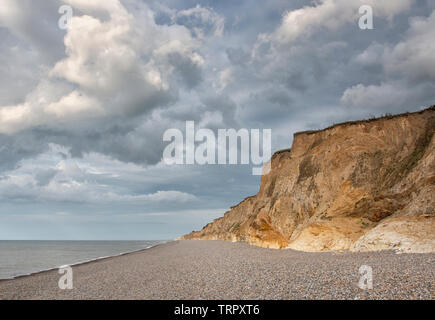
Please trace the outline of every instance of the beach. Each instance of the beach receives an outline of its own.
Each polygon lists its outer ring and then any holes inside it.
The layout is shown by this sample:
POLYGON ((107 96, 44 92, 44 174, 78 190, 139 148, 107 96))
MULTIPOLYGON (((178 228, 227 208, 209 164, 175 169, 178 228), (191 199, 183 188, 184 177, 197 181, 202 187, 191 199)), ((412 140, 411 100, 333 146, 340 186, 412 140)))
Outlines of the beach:
POLYGON ((182 240, 160 244, 154 247, 120 256, 112 257, 73 266, 73 289, 59 290, 58 282, 62 275, 56 269, 8 280, 0 280, 0 299, 353 299, 435 299, 434 282, 435 254, 397 254, 392 251, 385 251, 361 253, 335 252, 309 253, 287 249, 278 250, 262 248, 239 242, 182 240), (373 273, 373 290, 361 290, 358 286, 361 275, 359 271, 361 266, 369 266, 373 273))

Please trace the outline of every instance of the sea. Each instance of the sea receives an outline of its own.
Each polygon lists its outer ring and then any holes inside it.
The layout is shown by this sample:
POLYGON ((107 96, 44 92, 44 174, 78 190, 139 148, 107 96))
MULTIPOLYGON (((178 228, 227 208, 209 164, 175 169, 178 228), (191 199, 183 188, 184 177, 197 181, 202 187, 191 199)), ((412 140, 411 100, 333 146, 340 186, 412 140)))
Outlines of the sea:
POLYGON ((27 275, 41 271, 55 269, 67 265, 73 265, 81 263, 124 254, 149 248, 161 243, 169 242, 158 240, 128 241, 36 241, 25 240, 18 241, 0 240, 0 279, 10 279, 18 276, 27 275))

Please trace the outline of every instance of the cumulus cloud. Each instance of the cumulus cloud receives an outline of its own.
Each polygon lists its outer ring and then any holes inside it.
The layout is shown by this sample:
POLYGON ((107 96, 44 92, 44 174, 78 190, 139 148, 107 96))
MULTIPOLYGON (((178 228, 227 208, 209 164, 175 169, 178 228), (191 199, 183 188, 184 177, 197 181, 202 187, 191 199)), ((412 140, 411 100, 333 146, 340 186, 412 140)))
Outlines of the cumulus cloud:
POLYGON ((23 42, 29 44, 35 49, 33 53, 37 55, 41 62, 48 64, 54 62, 57 56, 62 53, 62 41, 61 43, 62 34, 60 29, 56 27, 58 17, 57 10, 51 10, 59 4, 59 0, 48 0, 41 2, 37 7, 32 0, 22 0, 18 1, 12 0, 0 0, 0 28, 6 28, 14 35, 23 42), (54 38, 58 41, 53 41, 54 38))
POLYGON ((68 160, 62 160, 53 168, 42 166, 36 167, 29 164, 30 168, 24 165, 20 170, 9 173, 3 176, 0 180, 0 198, 4 200, 13 201, 17 201, 21 203, 52 202, 93 203, 97 204, 106 203, 124 203, 145 205, 167 203, 182 203, 198 201, 197 197, 191 194, 184 192, 172 190, 159 190, 155 192, 146 194, 132 194, 122 190, 118 190, 116 186, 99 183, 94 175, 90 172, 79 167, 74 161, 68 160))
POLYGON ((198 3, 195 7, 180 11, 176 12, 172 15, 172 19, 175 23, 189 27, 193 32, 195 36, 202 38, 207 35, 211 34, 215 36, 222 37, 224 30, 225 25, 225 21, 224 17, 215 12, 213 9, 209 8, 201 7, 198 3))
POLYGON ((399 76, 414 82, 427 81, 435 81, 435 46, 431 40, 435 37, 435 11, 428 17, 412 17, 409 21, 410 26, 403 38, 399 43, 392 45, 388 43, 382 44, 375 42, 355 58, 356 62, 367 66, 376 64, 381 66, 385 71, 387 75, 392 77, 399 76))
POLYGON ((399 75, 407 78, 411 81, 419 82, 426 81, 435 81, 435 44, 433 40, 435 37, 435 11, 428 17, 414 17, 410 18, 410 27, 405 36, 405 40, 398 43, 392 48, 386 47, 382 60, 385 64, 386 72, 393 75, 399 75))
POLYGON ((373 84, 367 85, 359 84, 345 90, 341 99, 342 104, 351 107, 387 109, 398 105, 403 107, 412 102, 428 95, 426 91, 433 91, 435 80, 435 46, 431 40, 435 37, 435 11, 428 17, 410 17, 410 26, 402 41, 394 45, 374 43, 355 58, 356 62, 366 66, 375 66, 383 73, 384 81, 380 84, 373 84))
POLYGON ((405 101, 410 101, 407 91, 403 89, 400 85, 387 83, 384 83, 380 85, 370 85, 366 86, 359 84, 347 89, 343 94, 341 101, 344 105, 356 108, 356 107, 372 109, 375 108, 384 108, 384 110, 389 110, 392 106, 399 105, 403 105, 405 101))
MULTIPOLYGON (((60 40, 45 33, 45 41, 63 42, 64 52, 57 60, 45 66, 40 73, 30 77, 27 86, 19 89, 8 84, 4 91, 14 91, 16 97, 8 93, 4 104, 0 104, 0 139, 10 141, 8 148, 16 147, 2 164, 0 168, 13 168, 24 157, 44 151, 50 142, 68 146, 74 155, 80 157, 85 153, 94 151, 107 154, 121 160, 145 164, 155 164, 160 160, 163 147, 161 140, 162 132, 172 126, 170 118, 161 119, 162 111, 178 101, 180 92, 186 89, 191 90, 200 85, 206 62, 200 51, 201 41, 196 35, 194 29, 206 24, 213 25, 213 33, 219 35, 223 27, 223 19, 212 10, 199 7, 179 11, 182 17, 197 16, 195 26, 186 20, 182 26, 175 20, 165 24, 156 24, 155 14, 145 3, 127 3, 127 7, 117 0, 94 2, 70 0, 64 2, 73 7, 74 13, 71 25, 60 40), (24 145, 35 140, 35 136, 39 141, 31 147, 24 145)), ((20 21, 28 21, 29 1, 15 2, 9 7, 9 0, 3 0, 1 10, 6 17, 11 9, 13 14, 2 26, 0 31, 19 36, 29 48, 39 51, 39 46, 34 45, 35 41, 24 35, 27 29, 21 27, 20 21)), ((63 33, 57 26, 59 16, 55 15, 50 26, 58 32, 63 33)), ((49 11, 56 13, 61 2, 53 1, 49 11)), ((5 42, 0 53, 9 45, 14 46, 13 42, 5 42)), ((43 33, 44 28, 35 23, 34 28, 43 33)), ((9 53, 7 59, 15 61, 14 56, 9 53)), ((13 70, 7 70, 6 76, 14 74, 13 70)), ((17 53, 27 52, 20 46, 17 53)), ((27 79, 22 75, 20 83, 27 79)))
POLYGON ((357 22, 360 15, 358 10, 361 5, 368 5, 372 7, 375 15, 390 20, 396 15, 408 9, 414 0, 400 0, 396 1, 380 0, 368 0, 364 1, 356 0, 321 0, 313 5, 286 12, 283 16, 281 25, 272 34, 261 34, 260 41, 270 41, 278 43, 290 43, 303 36, 308 37, 314 33, 326 29, 333 32, 347 23, 353 23, 357 22))
POLYGON ((233 71, 231 67, 225 69, 219 73, 219 78, 221 89, 225 88, 228 85, 234 80, 233 77, 233 71))
MULTIPOLYGON (((67 31, 64 41, 67 57, 56 63, 50 72, 46 81, 51 84, 38 87, 39 92, 30 93, 25 102, 14 106, 2 106, 0 116, 0 133, 12 133, 39 125, 50 127, 58 120, 69 119, 88 121, 94 116, 101 117, 121 116, 132 114, 141 114, 174 100, 177 87, 171 75, 178 73, 183 81, 194 84, 201 70, 201 66, 204 62, 203 58, 196 52, 197 44, 186 28, 176 25, 165 27, 155 24, 152 13, 144 4, 142 9, 149 18, 140 22, 122 6, 117 0, 89 3, 77 0, 68 0, 68 4, 86 14, 72 17, 72 26, 67 31), (103 11, 109 15, 108 21, 91 16, 94 11, 103 11), (55 84, 59 81, 64 81, 73 89, 65 93, 65 85, 60 88, 55 84), (35 95, 42 97, 35 100, 35 95)), ((71 122, 70 129, 75 126, 71 122)))

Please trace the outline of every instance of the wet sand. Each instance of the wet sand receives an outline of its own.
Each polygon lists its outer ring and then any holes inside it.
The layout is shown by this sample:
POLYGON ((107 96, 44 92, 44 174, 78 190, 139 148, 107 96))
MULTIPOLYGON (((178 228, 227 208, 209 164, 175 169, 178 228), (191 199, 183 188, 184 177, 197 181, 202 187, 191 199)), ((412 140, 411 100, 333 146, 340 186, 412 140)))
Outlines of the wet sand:
POLYGON ((235 243, 220 241, 174 241, 141 251, 73 266, 73 290, 59 290, 58 283, 61 276, 56 269, 10 280, 0 280, 0 299, 435 299, 434 279, 435 267, 435 254, 396 254, 391 251, 364 253, 310 253, 291 250, 280 250, 260 248, 243 243, 235 243), (363 290, 358 287, 360 277, 359 268, 363 265, 371 266, 373 273, 373 290, 363 290))

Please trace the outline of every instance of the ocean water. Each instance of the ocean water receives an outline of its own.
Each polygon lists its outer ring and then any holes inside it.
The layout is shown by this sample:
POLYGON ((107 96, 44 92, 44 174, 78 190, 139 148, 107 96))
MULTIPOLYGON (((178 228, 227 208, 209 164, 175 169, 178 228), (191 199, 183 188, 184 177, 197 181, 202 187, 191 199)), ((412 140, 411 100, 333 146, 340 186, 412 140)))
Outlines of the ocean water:
POLYGON ((5 279, 49 269, 57 268, 64 265, 72 265, 83 262, 97 259, 105 257, 113 256, 148 248, 167 241, 10 241, 0 240, 0 279, 5 279))

